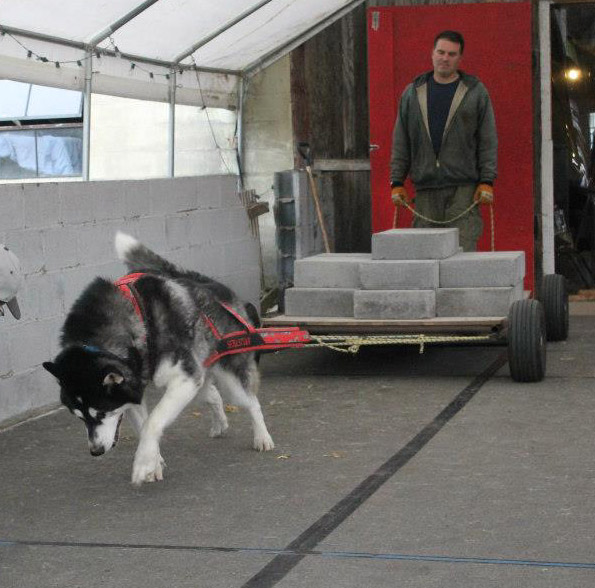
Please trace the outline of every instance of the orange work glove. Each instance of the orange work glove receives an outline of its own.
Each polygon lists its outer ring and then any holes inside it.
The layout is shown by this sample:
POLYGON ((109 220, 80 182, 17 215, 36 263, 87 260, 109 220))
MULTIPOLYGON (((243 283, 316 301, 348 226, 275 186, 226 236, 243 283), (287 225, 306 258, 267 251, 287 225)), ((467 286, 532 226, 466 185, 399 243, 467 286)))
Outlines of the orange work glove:
POLYGON ((478 185, 474 194, 474 201, 480 204, 492 204, 494 199, 493 191, 493 187, 488 184, 482 183, 478 185))
POLYGON ((395 206, 401 206, 410 205, 410 199, 407 192, 406 188, 403 186, 396 186, 391 188, 391 197, 393 202, 395 206))

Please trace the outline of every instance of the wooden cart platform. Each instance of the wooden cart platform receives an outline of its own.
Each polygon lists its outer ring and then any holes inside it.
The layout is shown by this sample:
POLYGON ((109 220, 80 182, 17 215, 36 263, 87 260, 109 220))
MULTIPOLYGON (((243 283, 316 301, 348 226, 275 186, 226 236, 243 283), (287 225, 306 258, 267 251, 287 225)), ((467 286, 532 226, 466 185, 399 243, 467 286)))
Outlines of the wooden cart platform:
POLYGON ((478 334, 489 334, 498 335, 504 331, 508 321, 507 317, 441 317, 425 319, 407 320, 383 319, 358 319, 346 317, 314 317, 292 316, 280 314, 279 315, 262 317, 262 327, 282 327, 293 326, 305 329, 313 335, 346 334, 375 335, 404 334, 446 334, 455 335, 478 334))

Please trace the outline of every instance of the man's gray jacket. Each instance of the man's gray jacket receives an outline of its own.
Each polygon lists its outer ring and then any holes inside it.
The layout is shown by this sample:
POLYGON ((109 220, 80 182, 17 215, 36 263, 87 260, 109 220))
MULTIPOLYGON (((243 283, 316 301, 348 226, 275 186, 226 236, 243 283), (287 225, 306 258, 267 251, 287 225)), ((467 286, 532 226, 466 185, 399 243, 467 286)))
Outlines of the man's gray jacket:
POLYGON ((487 90, 478 78, 459 71, 460 79, 448 116, 439 153, 435 154, 430 136, 427 103, 427 82, 432 72, 425 73, 414 80, 405 90, 400 101, 398 115, 394 130, 390 169, 391 184, 402 184, 409 173, 416 189, 428 189, 481 183, 485 182, 492 183, 496 177, 497 159, 497 136, 493 109, 487 90))

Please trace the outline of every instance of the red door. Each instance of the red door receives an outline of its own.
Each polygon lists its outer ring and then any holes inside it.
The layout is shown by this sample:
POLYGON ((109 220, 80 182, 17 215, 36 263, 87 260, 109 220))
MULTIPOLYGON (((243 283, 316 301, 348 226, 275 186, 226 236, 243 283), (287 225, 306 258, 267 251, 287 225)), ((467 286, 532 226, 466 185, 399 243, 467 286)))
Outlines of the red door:
MULTIPOLYGON (((462 66, 463 70, 480 78, 488 89, 494 106, 498 135, 498 177, 495 183, 495 249, 501 251, 524 250, 526 255, 526 288, 532 289, 534 236, 533 223, 533 117, 531 39, 531 6, 529 2, 506 3, 460 4, 375 8, 368 9, 371 170, 372 206, 372 224, 374 233, 393 227, 394 207, 390 199, 389 167, 392 133, 400 96, 407 85, 419 74, 432 69, 431 54, 434 38, 440 31, 450 29, 460 31, 466 40, 462 66)), ((485 231, 479 245, 480 250, 490 250, 489 213, 483 206, 485 231)), ((410 226, 410 214, 399 213, 399 227, 410 226)))

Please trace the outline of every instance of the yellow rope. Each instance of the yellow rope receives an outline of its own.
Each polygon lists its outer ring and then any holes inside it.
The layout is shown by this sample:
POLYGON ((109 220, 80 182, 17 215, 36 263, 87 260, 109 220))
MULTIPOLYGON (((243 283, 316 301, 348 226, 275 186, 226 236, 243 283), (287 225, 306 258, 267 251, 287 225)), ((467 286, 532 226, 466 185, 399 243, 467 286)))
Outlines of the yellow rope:
MULTIPOLYGON (((419 213, 407 203, 401 204, 410 211, 415 216, 433 224, 442 225, 447 225, 461 218, 469 213, 474 207, 478 206, 479 202, 475 201, 468 208, 458 215, 450 219, 442 221, 429 218, 419 213)), ((495 251, 495 226, 493 204, 489 203, 490 215, 491 250, 491 251, 495 251)), ((393 222, 393 228, 398 228, 398 212, 399 206, 396 205, 393 222)))
POLYGON ((357 353, 361 346, 370 345, 420 345, 420 353, 424 353, 425 344, 438 343, 475 342, 494 340, 494 335, 436 335, 412 334, 410 335, 310 335, 311 339, 316 342, 307 344, 307 347, 325 347, 337 351, 347 353, 357 353))

